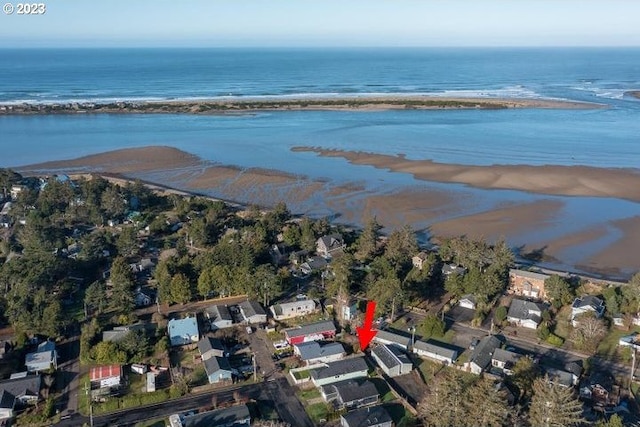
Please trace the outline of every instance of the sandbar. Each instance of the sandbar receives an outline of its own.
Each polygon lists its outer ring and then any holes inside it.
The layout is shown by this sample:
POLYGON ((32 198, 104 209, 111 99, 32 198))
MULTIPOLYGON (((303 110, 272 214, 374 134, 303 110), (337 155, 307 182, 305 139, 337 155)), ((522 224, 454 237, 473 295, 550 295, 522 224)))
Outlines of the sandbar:
POLYGON ((567 109, 585 109, 606 108, 606 105, 586 102, 556 99, 510 98, 483 98, 443 97, 431 95, 409 95, 391 94, 387 95, 360 95, 333 97, 312 96, 308 97, 255 97, 200 99, 196 100, 126 101, 105 103, 87 102, 0 104, 0 115, 23 114, 73 114, 100 113, 121 114, 125 113, 146 114, 200 114, 247 113, 263 111, 293 110, 297 111, 312 110, 362 110, 367 111, 384 110, 439 109, 505 109, 510 108, 567 109))
POLYGON ((396 156, 356 151, 325 149, 314 147, 293 147, 292 151, 312 152, 324 157, 336 157, 343 158, 356 165, 366 165, 395 172, 410 173, 417 179, 436 182, 465 184, 476 188, 517 190, 547 195, 606 197, 618 198, 639 202, 640 198, 640 169, 602 168, 583 166, 570 166, 548 165, 543 166, 521 165, 501 165, 481 166, 440 163, 429 160, 410 160, 401 155, 396 156))

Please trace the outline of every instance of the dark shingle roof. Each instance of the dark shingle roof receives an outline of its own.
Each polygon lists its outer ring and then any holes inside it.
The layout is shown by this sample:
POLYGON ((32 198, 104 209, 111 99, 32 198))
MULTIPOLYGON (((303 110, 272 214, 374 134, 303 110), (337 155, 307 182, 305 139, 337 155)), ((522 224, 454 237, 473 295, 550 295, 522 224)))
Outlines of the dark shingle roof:
POLYGON ((245 405, 239 405, 227 408, 210 411, 196 414, 184 417, 183 427, 198 427, 221 426, 227 426, 234 425, 234 422, 240 422, 250 417, 250 413, 248 407, 245 405))
POLYGON ((15 404, 15 396, 9 392, 5 390, 0 390, 0 408, 7 409, 13 409, 15 404))
POLYGON ((217 321, 218 320, 225 320, 234 321, 227 307, 223 305, 214 305, 206 308, 205 311, 211 320, 217 321))
POLYGON ((41 379, 40 375, 29 375, 25 377, 17 379, 12 379, 0 382, 0 393, 6 392, 14 396, 14 398, 26 395, 38 395, 40 389, 41 379))
POLYGON ((573 303, 573 308, 591 307, 592 309, 597 310, 603 305, 603 300, 597 297, 590 295, 586 295, 579 298, 576 298, 573 303))
POLYGON ((398 366, 404 363, 411 363, 407 356, 394 346, 392 345, 377 345, 372 351, 388 369, 393 367, 398 366))
POLYGON ((340 400, 344 403, 380 395, 372 381, 366 380, 359 382, 355 380, 346 380, 323 386, 322 388, 326 395, 336 393, 340 396, 340 400))
POLYGON ((227 358, 221 357, 212 357, 205 360, 204 365, 207 375, 210 375, 220 370, 231 371, 231 367, 227 358))
POLYGON ((508 313, 508 317, 524 320, 530 319, 536 322, 536 323, 540 323, 541 319, 539 315, 533 312, 540 312, 544 311, 544 306, 536 303, 524 300, 518 299, 513 299, 509 308, 508 313))
POLYGON ((321 321, 305 325, 295 328, 286 329, 285 332, 290 338, 294 337, 305 336, 313 334, 317 334, 321 332, 330 331, 335 331, 335 324, 329 320, 321 321))
POLYGON ((245 317, 251 317, 257 315, 266 315, 266 313, 262 306, 258 302, 251 300, 247 300, 249 301, 244 301, 239 304, 239 306, 243 313, 245 317))
POLYGON ((491 363, 491 359, 493 354, 496 349, 500 347, 501 343, 499 339, 494 336, 488 336, 484 337, 476 347, 471 355, 470 361, 475 363, 477 365, 482 369, 485 369, 491 363))
POLYGON ((224 347, 222 343, 219 339, 209 337, 205 337, 198 342, 198 348, 201 355, 211 350, 215 350, 224 351, 224 347))
POLYGON ((391 418, 387 411, 381 406, 372 407, 355 410, 341 416, 346 426, 351 427, 368 427, 380 425, 380 424, 392 422, 391 418))
POLYGON ((384 341, 396 344, 406 348, 410 344, 411 338, 410 336, 406 336, 383 330, 379 330, 373 340, 376 342, 380 342, 384 341))
POLYGON ((350 372, 365 371, 369 369, 363 357, 356 357, 354 358, 346 359, 329 363, 327 367, 320 368, 312 370, 310 374, 313 379, 323 379, 345 374, 350 372))
POLYGON ((459 350, 448 344, 440 342, 435 340, 430 339, 426 341, 421 341, 419 340, 414 343, 414 348, 420 350, 429 352, 435 354, 439 356, 448 358, 452 360, 456 358, 459 350))

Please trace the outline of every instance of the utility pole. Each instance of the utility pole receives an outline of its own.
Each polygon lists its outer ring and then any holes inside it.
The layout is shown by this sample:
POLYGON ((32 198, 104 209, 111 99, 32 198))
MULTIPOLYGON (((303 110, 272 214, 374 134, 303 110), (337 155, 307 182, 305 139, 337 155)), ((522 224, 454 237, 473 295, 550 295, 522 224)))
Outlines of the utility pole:
POLYGON ((252 355, 253 367, 254 379, 254 383, 258 382, 257 381, 257 372, 256 365, 255 352, 253 352, 252 355))
POLYGON ((411 349, 413 350, 415 339, 415 333, 416 329, 415 325, 411 327, 410 326, 409 330, 412 334, 411 343, 411 349))
POLYGON ((92 400, 90 394, 90 390, 89 383, 86 383, 85 387, 85 391, 87 395, 89 405, 90 419, 90 427, 94 427, 93 416, 92 404, 92 400))
POLYGON ((631 385, 633 381, 635 368, 636 360, 636 350, 635 345, 632 345, 632 365, 630 374, 630 378, 629 389, 631 389, 631 385))

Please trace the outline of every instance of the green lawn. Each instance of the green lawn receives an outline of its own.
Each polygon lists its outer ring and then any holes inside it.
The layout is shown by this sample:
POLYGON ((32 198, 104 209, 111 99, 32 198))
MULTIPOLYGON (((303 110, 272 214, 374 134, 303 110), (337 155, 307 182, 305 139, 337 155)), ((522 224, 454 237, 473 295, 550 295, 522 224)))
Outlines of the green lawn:
POLYGON ((299 371, 293 372, 293 376, 298 380, 299 380, 311 377, 310 376, 310 374, 309 370, 302 370, 304 371, 299 371))
POLYGON ((321 394, 319 390, 315 388, 307 390, 300 391, 297 394, 300 400, 309 400, 313 399, 318 398, 322 395, 321 394))
POLYGON ((305 410, 311 419, 315 424, 320 424, 320 420, 328 420, 329 410, 327 403, 318 403, 314 404, 305 406, 305 410))

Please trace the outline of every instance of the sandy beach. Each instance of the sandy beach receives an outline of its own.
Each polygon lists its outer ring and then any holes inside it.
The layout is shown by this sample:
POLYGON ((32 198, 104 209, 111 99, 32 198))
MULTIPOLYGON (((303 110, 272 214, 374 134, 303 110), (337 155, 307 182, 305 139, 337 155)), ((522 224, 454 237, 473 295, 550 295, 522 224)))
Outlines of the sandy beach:
POLYGON ((357 182, 332 182, 271 170, 223 165, 202 159, 174 148, 156 146, 121 150, 69 160, 51 162, 15 168, 23 173, 36 174, 59 172, 116 174, 124 178, 136 178, 185 191, 211 195, 243 204, 273 205, 283 200, 297 213, 315 216, 330 216, 345 224, 361 225, 368 217, 375 216, 388 230, 408 224, 435 237, 464 235, 492 240, 503 238, 517 241, 523 252, 542 249, 545 261, 562 263, 564 254, 597 241, 614 227, 624 236, 602 251, 579 260, 578 269, 619 278, 629 276, 633 271, 640 270, 640 262, 636 255, 640 249, 640 217, 636 217, 594 225, 583 230, 557 234, 545 239, 536 239, 537 231, 562 224, 565 202, 560 199, 548 199, 494 203, 479 211, 474 193, 457 187, 450 190, 431 186, 428 181, 459 182, 483 188, 513 188, 535 193, 618 197, 639 201, 640 175, 633 171, 597 168, 510 166, 476 167, 437 164, 427 161, 410 161, 400 157, 310 149, 322 155, 343 157, 355 164, 364 164, 416 175, 424 184, 385 190, 367 187, 357 182), (535 236, 529 241, 522 241, 523 236, 535 236))
POLYGON ((477 188, 518 190, 540 194, 568 196, 612 197, 635 201, 640 201, 640 170, 589 167, 585 166, 551 166, 505 165, 479 166, 437 163, 430 160, 409 160, 401 155, 394 156, 362 152, 323 149, 314 147, 294 147, 293 151, 312 152, 324 157, 338 157, 343 158, 356 165, 367 165, 396 172, 408 173, 421 180, 436 182, 465 184, 477 188))
POLYGON ((583 109, 606 108, 605 104, 600 104, 558 99, 518 98, 466 98, 444 97, 429 95, 406 95, 391 94, 371 96, 367 95, 331 97, 313 96, 300 98, 284 97, 254 97, 187 100, 128 101, 104 103, 80 102, 39 104, 35 103, 13 104, 0 105, 0 115, 23 114, 75 114, 98 113, 121 114, 127 113, 144 114, 199 114, 246 113, 264 111, 293 110, 298 111, 321 110, 362 110, 367 111, 405 109, 498 109, 527 108, 550 109, 583 109))

